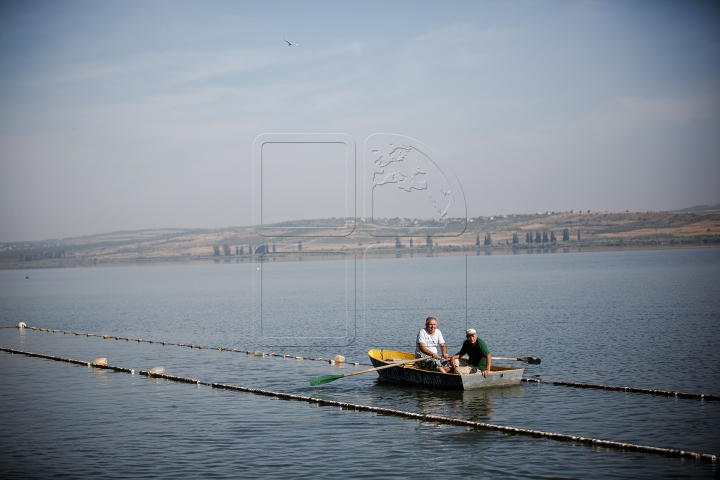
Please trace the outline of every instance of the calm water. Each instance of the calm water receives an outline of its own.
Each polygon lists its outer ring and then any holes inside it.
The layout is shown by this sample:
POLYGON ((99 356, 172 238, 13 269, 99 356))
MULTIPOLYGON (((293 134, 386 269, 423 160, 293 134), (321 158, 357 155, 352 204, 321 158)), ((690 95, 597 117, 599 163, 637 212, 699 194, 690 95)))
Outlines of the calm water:
MULTIPOLYGON (((366 350, 380 346, 409 350, 426 315, 435 315, 452 351, 458 348, 466 325, 477 328, 495 356, 541 356, 543 364, 526 368, 525 377, 720 394, 720 294, 720 249, 701 249, 542 255, 484 256, 371 260, 345 257, 341 261, 213 265, 124 267, 0 272, 0 325, 26 324, 58 329, 171 342, 329 358, 340 352, 351 361, 367 362, 366 350)), ((0 475, 99 477, 294 476, 479 476, 553 478, 618 477, 711 477, 718 465, 646 454, 630 453, 356 412, 144 378, 0 352, 0 460, 0 475)), ((110 364, 140 369, 161 365, 173 375, 513 426, 720 455, 720 402, 691 400, 569 388, 543 383, 487 391, 447 392, 395 386, 379 382, 375 373, 347 378, 319 387, 309 387, 309 378, 339 371, 325 362, 304 361, 31 331, 0 329, 0 346, 86 360, 107 356, 110 364)))

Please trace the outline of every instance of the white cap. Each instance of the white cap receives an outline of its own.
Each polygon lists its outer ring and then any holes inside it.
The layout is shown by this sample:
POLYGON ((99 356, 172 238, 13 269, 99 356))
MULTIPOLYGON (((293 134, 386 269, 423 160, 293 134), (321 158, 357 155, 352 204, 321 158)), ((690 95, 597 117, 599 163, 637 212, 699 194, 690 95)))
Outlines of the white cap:
POLYGON ((471 328, 466 331, 466 336, 469 335, 476 335, 477 333, 475 329, 471 328))

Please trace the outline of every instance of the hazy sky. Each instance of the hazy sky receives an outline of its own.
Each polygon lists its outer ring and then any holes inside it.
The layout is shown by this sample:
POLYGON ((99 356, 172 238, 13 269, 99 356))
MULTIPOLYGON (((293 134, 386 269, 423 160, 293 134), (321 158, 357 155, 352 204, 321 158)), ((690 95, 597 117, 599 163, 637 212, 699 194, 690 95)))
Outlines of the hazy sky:
MULTIPOLYGON (((410 136, 434 148, 461 179, 470 216, 557 210, 670 210, 720 201, 720 6, 719 2, 605 1, 457 2, 133 2, 5 1, 0 4, 0 242, 57 238, 112 231, 162 227, 225 227, 252 223, 252 140, 262 133, 344 133, 355 139, 359 163, 365 138, 376 132, 410 136), (289 48, 283 38, 300 44, 289 48)), ((302 216, 288 199, 288 214, 302 216)))

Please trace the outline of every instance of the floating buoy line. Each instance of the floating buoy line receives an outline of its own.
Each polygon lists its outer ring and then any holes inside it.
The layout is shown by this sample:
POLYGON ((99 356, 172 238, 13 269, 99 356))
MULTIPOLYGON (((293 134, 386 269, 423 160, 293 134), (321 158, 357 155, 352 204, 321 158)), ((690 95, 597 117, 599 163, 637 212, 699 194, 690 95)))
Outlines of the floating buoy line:
MULTIPOLYGON (((121 337, 110 335, 98 335, 91 333, 64 331, 56 329, 50 329, 33 326, 28 328, 34 331, 42 331, 52 333, 62 333, 66 335, 86 336, 90 338, 95 337, 105 339, 123 340, 129 342, 157 344, 165 346, 175 346, 188 347, 194 349, 209 349, 237 353, 243 351, 237 348, 215 347, 208 347, 201 345, 150 340, 138 338, 121 337)), ((244 351, 247 355, 287 358, 291 358, 298 360, 323 361, 321 357, 316 358, 297 356, 285 354, 280 354, 273 352, 267 353, 259 351, 244 351)), ((356 366, 362 364, 359 362, 347 362, 347 364, 356 366)), ((1 328, 24 328, 26 327, 13 326, 11 327, 0 327, 1 328)), ((326 360, 331 364, 335 364, 336 360, 326 360)), ((345 363, 344 359, 343 362, 336 363, 345 363)))
MULTIPOLYGON (((272 397, 330 406, 337 406, 344 410, 365 411, 426 421, 463 426, 474 429, 499 431, 508 434, 519 434, 533 437, 548 438, 560 441, 567 441, 588 445, 655 454, 713 462, 717 461, 716 455, 698 453, 689 451, 648 446, 543 431, 512 427, 434 415, 414 413, 400 410, 337 401, 286 393, 220 383, 211 383, 189 378, 163 374, 155 374, 150 371, 140 371, 140 375, 183 383, 209 386, 213 388, 243 392, 272 397)), ((99 365, 89 362, 0 347, 0 351, 58 361, 134 374, 134 369, 128 368, 104 365, 99 365)))
MULTIPOLYGON (((523 377, 520 381, 530 383, 541 383, 562 386, 627 392, 681 398, 720 401, 720 395, 710 394, 704 394, 641 388, 617 386, 610 386, 572 382, 555 381, 549 382, 543 381, 538 378, 531 378, 523 377)), ((80 336, 95 337, 106 339, 124 340, 128 342, 159 344, 166 346, 173 345, 203 350, 209 347, 200 345, 149 340, 137 339, 107 335, 98 335, 90 333, 62 331, 63 334, 80 336)), ((249 355, 265 357, 292 358, 297 360, 323 361, 321 357, 315 358, 289 355, 272 352, 248 351, 243 352, 249 355)), ((43 328, 32 326, 27 328, 35 331, 43 331, 53 333, 61 333, 61 330, 43 328)), ((237 353, 242 351, 236 348, 214 347, 210 349, 237 353)), ((342 362, 332 359, 326 361, 330 364, 345 363, 344 357, 338 355, 336 359, 342 358, 342 362)), ((0 328, 26 328, 24 321, 17 326, 0 328)), ((347 364, 358 366, 361 362, 347 362, 347 364)))
POLYGON ((710 400, 716 400, 720 401, 720 395, 690 393, 651 389, 616 386, 608 386, 592 384, 587 384, 571 382, 553 381, 552 384, 580 388, 611 390, 639 393, 663 396, 669 396, 683 398, 694 398, 710 400))
POLYGON ((22 354, 28 356, 41 358, 75 364, 91 367, 100 368, 121 372, 134 374, 134 369, 90 362, 55 356, 18 350, 4 347, 0 347, 0 351, 8 352, 14 354, 22 354))

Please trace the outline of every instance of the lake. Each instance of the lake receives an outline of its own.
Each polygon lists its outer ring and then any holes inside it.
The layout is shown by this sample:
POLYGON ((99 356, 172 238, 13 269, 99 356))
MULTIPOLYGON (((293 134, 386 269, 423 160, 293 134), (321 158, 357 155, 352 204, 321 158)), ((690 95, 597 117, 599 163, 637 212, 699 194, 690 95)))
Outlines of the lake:
MULTIPOLYGON (((673 249, 536 255, 481 255, 376 259, 338 253, 336 261, 302 261, 241 264, 146 266, 0 271, 0 327, 21 322, 46 328, 208 347, 204 350, 28 330, 0 329, 0 346, 89 361, 104 356, 113 365, 143 370, 160 365, 171 375, 530 429, 720 455, 720 402, 558 386, 551 381, 593 383, 720 395, 720 249, 673 249), (412 351, 415 337, 428 315, 435 316, 452 354, 460 348, 466 326, 476 328, 495 356, 537 356, 541 365, 526 365, 525 376, 543 381, 509 388, 459 392, 404 387, 381 382, 374 372, 310 388, 311 377, 370 368, 366 350, 379 347, 412 351), (336 366, 323 361, 295 360, 294 356, 332 358, 338 353, 361 365, 336 366), (289 354, 294 358, 248 356, 245 350, 289 354), (218 346, 242 352, 217 351, 218 346)), ((183 384, 0 352, 0 433, 0 476, 134 477, 294 477, 383 476, 403 478, 425 475, 536 478, 608 478, 712 477, 717 464, 460 427, 183 384)))

